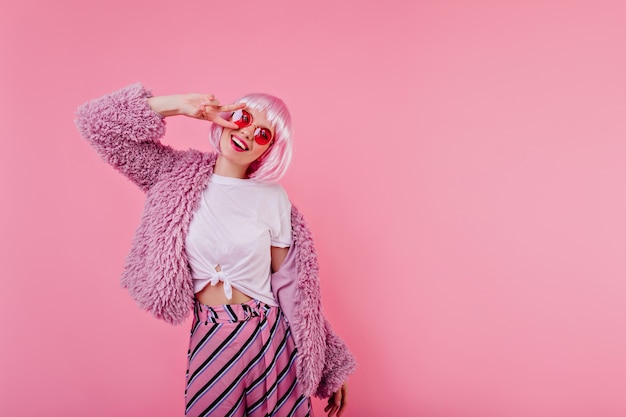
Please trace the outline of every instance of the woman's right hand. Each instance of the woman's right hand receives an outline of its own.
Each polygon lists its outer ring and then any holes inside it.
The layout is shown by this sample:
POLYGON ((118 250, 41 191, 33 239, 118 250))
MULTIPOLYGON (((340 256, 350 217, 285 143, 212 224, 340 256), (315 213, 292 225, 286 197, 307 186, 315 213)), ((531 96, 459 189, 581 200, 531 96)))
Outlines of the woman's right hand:
POLYGON ((220 116, 220 112, 231 112, 245 107, 244 103, 221 105, 213 94, 189 93, 191 94, 183 94, 167 96, 158 96, 149 98, 148 103, 153 110, 163 116, 183 115, 194 118, 213 122, 224 127, 235 129, 238 128, 236 124, 225 119, 220 116))

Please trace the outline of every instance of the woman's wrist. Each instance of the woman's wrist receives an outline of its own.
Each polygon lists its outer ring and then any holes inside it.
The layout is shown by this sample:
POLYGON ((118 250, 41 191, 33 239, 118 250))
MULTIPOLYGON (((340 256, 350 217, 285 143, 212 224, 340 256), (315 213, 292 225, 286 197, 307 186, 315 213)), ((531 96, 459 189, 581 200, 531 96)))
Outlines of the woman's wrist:
POLYGON ((167 96, 157 96, 148 98, 148 103, 152 110, 157 113, 164 117, 178 115, 182 115, 181 108, 182 100, 180 95, 171 95, 167 96))

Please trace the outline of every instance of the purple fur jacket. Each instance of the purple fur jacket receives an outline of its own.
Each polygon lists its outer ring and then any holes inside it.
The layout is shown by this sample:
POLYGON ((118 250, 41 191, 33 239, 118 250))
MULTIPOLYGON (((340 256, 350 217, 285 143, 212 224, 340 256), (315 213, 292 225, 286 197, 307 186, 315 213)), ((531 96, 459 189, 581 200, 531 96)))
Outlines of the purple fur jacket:
MULTIPOLYGON (((121 279, 122 284, 141 307, 153 313, 156 317, 173 324, 182 323, 189 314, 194 302, 192 279, 185 249, 185 240, 190 221, 199 203, 201 192, 207 185, 216 160, 216 154, 193 150, 181 151, 162 144, 158 141, 165 134, 165 120, 151 109, 146 100, 152 95, 139 84, 135 84, 84 104, 77 111, 76 125, 81 133, 91 144, 103 159, 125 175, 146 193, 146 201, 139 227, 136 231, 121 279)), ((294 206, 292 212, 293 243, 280 270, 272 275, 272 289, 291 327, 298 350, 297 372, 306 394, 326 398, 339 389, 356 367, 354 359, 344 342, 333 332, 322 311, 319 286, 317 257, 310 232, 301 214, 294 206)))

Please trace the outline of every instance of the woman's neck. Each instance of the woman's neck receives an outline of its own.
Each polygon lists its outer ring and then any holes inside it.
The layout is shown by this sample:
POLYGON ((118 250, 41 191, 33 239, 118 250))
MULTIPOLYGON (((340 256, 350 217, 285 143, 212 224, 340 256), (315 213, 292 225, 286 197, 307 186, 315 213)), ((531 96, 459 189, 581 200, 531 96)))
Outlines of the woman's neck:
POLYGON ((229 161, 220 154, 217 158, 213 172, 218 175, 229 177, 245 179, 248 178, 247 173, 248 165, 240 165, 234 164, 229 161))

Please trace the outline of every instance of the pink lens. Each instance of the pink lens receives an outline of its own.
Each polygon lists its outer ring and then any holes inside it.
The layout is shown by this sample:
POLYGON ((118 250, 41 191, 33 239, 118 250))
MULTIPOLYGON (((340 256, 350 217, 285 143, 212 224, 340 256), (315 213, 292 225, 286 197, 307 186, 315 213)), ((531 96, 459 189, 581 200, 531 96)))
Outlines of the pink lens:
POLYGON ((254 134, 254 138, 256 142, 260 145, 264 145, 268 144, 271 140, 272 138, 271 132, 269 129, 265 128, 256 128, 254 134))
POLYGON ((231 120, 234 123, 240 128, 243 128, 251 125, 253 119, 250 113, 245 110, 241 109, 234 111, 231 120))

